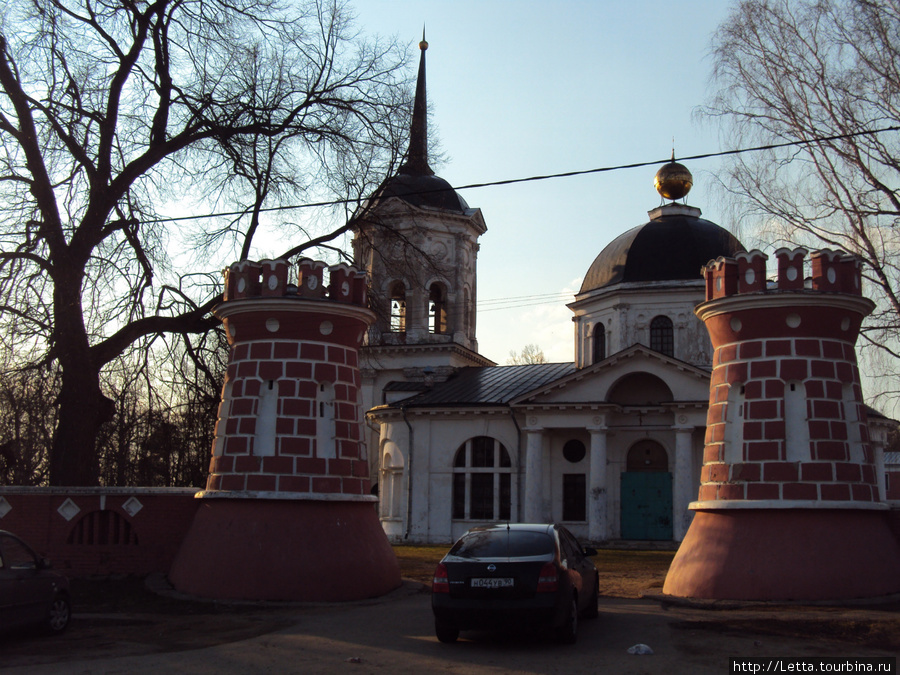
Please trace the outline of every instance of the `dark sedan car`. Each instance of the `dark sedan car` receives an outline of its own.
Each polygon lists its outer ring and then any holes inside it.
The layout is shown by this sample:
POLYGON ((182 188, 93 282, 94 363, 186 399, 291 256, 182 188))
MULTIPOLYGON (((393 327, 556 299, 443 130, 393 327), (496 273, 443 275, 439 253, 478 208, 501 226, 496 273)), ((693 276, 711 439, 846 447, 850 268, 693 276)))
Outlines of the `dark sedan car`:
POLYGON ((567 529, 557 524, 500 524, 474 528, 461 537, 437 566, 433 580, 432 599, 436 635, 441 642, 455 642, 461 630, 474 629, 503 631, 536 628, 551 629, 560 641, 571 644, 576 641, 579 616, 593 617, 597 615, 599 573, 588 557, 597 553, 595 549, 584 549, 567 529))
POLYGON ((68 624, 70 616, 70 602, 69 583, 66 577, 50 568, 49 563, 38 555, 23 541, 11 533, 0 530, 0 631, 19 626, 41 625, 50 633, 61 633, 68 624))

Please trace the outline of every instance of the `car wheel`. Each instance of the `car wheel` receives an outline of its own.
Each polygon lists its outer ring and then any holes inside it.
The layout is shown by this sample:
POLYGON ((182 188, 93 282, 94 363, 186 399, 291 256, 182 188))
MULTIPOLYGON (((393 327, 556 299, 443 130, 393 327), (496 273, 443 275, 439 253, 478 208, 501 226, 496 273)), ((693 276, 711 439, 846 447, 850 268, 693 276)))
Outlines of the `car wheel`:
POLYGON ((454 643, 458 639, 459 633, 459 629, 436 619, 435 624, 435 632, 439 641, 443 643, 454 643))
POLYGON ((573 596, 564 622, 558 630, 557 635, 559 642, 566 644, 575 644, 577 640, 578 618, 577 598, 573 596))
POLYGON ((46 628, 49 633, 58 634, 64 631, 68 625, 71 614, 70 604, 67 596, 59 593, 53 600, 49 608, 46 623, 46 628))

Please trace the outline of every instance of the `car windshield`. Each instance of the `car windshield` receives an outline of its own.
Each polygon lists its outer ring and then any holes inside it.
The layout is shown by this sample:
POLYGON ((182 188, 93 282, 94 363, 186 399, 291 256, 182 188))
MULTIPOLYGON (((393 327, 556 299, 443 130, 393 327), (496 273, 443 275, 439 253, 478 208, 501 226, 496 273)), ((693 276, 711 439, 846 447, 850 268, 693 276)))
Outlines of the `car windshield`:
POLYGON ((548 534, 539 532, 508 530, 474 531, 459 540, 450 550, 449 555, 464 558, 504 558, 542 556, 553 553, 555 549, 553 538, 548 534))

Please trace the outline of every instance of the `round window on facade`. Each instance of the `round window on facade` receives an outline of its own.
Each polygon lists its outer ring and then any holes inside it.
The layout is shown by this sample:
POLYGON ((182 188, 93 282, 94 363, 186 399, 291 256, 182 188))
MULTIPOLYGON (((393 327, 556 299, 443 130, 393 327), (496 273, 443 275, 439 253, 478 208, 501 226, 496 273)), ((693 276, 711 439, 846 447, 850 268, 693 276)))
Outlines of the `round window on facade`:
POLYGON ((586 456, 586 449, 584 444, 582 441, 575 439, 571 439, 565 443, 563 450, 563 454, 566 460, 572 463, 580 462, 586 456))

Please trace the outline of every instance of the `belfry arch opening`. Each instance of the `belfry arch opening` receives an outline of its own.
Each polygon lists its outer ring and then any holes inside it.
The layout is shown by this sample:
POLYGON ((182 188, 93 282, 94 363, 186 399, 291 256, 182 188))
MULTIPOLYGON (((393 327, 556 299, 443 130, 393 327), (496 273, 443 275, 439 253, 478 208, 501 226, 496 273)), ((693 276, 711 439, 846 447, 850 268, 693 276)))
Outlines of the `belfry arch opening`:
POLYGON ((443 284, 439 282, 433 282, 429 288, 428 311, 428 322, 429 332, 433 334, 443 334, 447 332, 447 292, 443 284))
POLYGON ((406 333, 406 318, 407 314, 406 301, 406 288, 403 282, 396 281, 390 285, 390 331, 394 333, 406 333))

